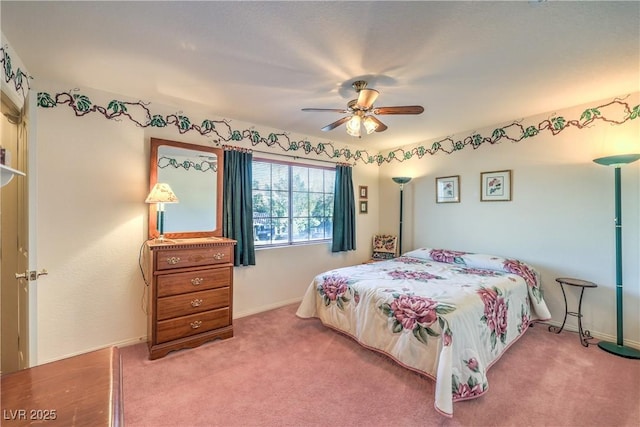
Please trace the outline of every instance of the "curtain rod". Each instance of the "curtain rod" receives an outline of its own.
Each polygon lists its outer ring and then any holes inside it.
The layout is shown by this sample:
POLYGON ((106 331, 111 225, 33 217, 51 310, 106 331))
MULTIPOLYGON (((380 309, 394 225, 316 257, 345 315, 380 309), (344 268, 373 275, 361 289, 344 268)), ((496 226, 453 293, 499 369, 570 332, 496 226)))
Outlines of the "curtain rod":
POLYGON ((234 149, 251 152, 267 154, 276 156, 287 157, 298 159, 314 161, 329 163, 335 165, 342 165, 355 166, 355 163, 353 164, 346 162, 335 162, 330 160, 316 159, 292 155, 277 153, 270 152, 264 151, 231 146, 226 144, 224 147, 226 149, 234 149))

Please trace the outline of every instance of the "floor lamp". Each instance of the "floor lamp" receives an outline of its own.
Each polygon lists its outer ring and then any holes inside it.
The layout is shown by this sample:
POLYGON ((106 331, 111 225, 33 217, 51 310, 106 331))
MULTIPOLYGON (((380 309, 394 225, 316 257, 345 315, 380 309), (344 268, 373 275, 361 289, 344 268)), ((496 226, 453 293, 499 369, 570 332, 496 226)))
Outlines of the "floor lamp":
POLYGON ((597 164, 614 167, 615 169, 615 229, 616 251, 616 303, 617 325, 617 343, 601 341, 597 344, 600 348, 610 353, 620 356, 633 359, 640 359, 640 351, 624 345, 623 338, 623 295, 622 272, 622 231, 621 208, 621 167, 626 164, 632 163, 640 159, 640 154, 626 154, 599 158, 592 160, 597 164))
POLYGON ((409 182, 413 178, 409 177, 393 177, 392 179, 395 183, 400 184, 400 213, 399 232, 398 241, 399 251, 399 255, 402 255, 402 240, 403 218, 403 186, 409 182))

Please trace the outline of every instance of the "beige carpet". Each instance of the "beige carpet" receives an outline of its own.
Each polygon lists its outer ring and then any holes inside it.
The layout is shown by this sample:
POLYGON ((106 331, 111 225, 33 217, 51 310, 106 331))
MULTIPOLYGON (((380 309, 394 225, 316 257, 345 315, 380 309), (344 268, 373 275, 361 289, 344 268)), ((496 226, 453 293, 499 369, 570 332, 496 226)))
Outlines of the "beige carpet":
POLYGON ((170 353, 166 358, 148 361, 146 343, 122 348, 125 426, 497 426, 640 426, 640 361, 613 356, 594 346, 582 348, 576 334, 566 331, 559 335, 548 332, 546 325, 535 325, 488 371, 489 391, 478 399, 455 403, 453 419, 438 414, 433 407, 434 384, 431 380, 402 368, 386 357, 361 347, 352 339, 322 326, 317 319, 305 320, 295 317, 297 304, 235 320, 235 338, 208 343, 198 348, 170 353))

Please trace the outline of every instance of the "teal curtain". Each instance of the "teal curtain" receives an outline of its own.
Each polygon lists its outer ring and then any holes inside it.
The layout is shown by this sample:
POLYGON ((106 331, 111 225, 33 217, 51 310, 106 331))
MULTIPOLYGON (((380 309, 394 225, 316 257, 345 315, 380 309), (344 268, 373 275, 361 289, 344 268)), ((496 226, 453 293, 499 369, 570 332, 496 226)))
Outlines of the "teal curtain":
POLYGON ((338 252, 352 250, 356 250, 355 221, 355 207, 354 192, 352 178, 352 167, 345 165, 337 165, 336 170, 334 198, 333 223, 333 229, 332 252, 338 252))
POLYGON ((238 150, 224 150, 223 175, 223 236, 236 240, 234 251, 234 266, 241 266, 255 265, 255 252, 253 228, 252 181, 252 153, 238 150))

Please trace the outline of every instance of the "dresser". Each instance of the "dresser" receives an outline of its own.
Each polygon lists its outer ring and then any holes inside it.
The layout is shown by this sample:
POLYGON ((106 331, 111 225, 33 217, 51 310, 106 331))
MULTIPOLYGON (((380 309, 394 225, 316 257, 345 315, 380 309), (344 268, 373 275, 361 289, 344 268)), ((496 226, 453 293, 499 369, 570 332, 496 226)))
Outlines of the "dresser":
POLYGON ((174 239, 163 242, 151 240, 145 244, 146 279, 148 288, 148 336, 149 358, 156 359, 164 356, 171 351, 195 347, 213 339, 225 339, 233 336, 232 312, 233 288, 233 252, 235 241, 230 239, 218 237, 174 239))

